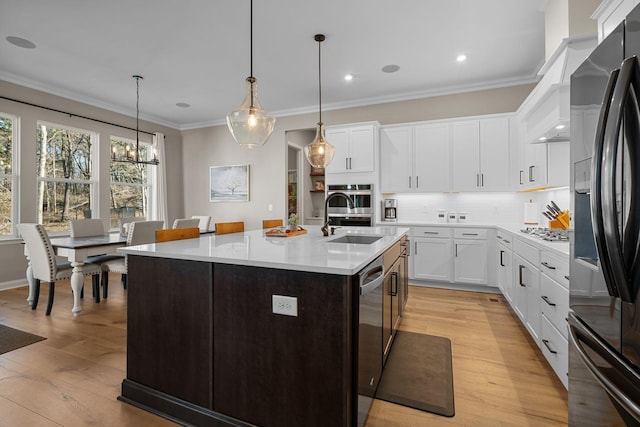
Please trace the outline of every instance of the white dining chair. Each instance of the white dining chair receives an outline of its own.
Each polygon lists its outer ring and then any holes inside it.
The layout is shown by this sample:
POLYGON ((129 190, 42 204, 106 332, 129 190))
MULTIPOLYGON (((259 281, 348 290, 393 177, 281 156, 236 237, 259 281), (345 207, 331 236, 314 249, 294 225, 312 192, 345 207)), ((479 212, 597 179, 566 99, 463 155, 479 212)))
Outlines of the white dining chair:
POLYGON ((211 221, 211 216, 199 215, 195 215, 191 217, 196 220, 196 217, 199 221, 199 225, 198 226, 201 232, 208 232, 211 221))
POLYGON ((133 222, 146 221, 146 217, 129 217, 127 218, 118 218, 118 226, 120 233, 123 237, 127 236, 129 224, 133 222))
POLYGON ((192 228, 199 227, 200 220, 191 218, 192 219, 185 218, 181 219, 175 219, 172 227, 173 229, 184 228, 192 228))
MULTIPOLYGON (((162 229, 164 225, 164 221, 135 221, 130 223, 127 236, 127 246, 131 246, 150 243, 154 243, 156 238, 156 230, 162 229)), ((109 272, 121 273, 122 283, 125 290, 127 287, 127 280, 128 264, 126 255, 120 259, 106 261, 100 264, 102 271, 102 280, 103 298, 107 298, 108 294, 108 290, 109 272)))
MULTIPOLYGON (((24 223, 18 225, 19 232, 25 243, 28 251, 34 280, 34 296, 31 308, 35 310, 38 304, 40 288, 40 282, 49 282, 49 294, 46 315, 50 315, 54 299, 55 287, 55 283, 57 280, 70 278, 73 272, 73 268, 70 263, 59 264, 56 260, 55 253, 46 231, 42 225, 31 223, 24 223)), ((94 293, 99 293, 99 281, 101 270, 100 266, 93 264, 85 264, 78 267, 81 273, 85 275, 91 275, 93 284, 94 293)))

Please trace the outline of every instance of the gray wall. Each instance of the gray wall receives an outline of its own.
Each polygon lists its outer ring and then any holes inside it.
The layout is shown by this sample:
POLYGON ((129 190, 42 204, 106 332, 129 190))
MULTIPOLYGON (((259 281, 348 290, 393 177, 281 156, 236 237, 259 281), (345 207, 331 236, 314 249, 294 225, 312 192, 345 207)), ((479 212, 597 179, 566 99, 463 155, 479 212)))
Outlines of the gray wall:
MULTIPOLYGON (((98 132, 100 141, 107 141, 98 145, 99 149, 97 157, 100 182, 109 182, 109 164, 110 136, 118 136, 135 140, 135 131, 128 130, 35 107, 0 99, 0 112, 18 116, 19 120, 19 196, 18 200, 20 216, 17 222, 35 222, 37 218, 37 201, 36 136, 37 120, 98 132)), ((135 117, 130 117, 3 81, 0 81, 0 92, 2 96, 130 127, 135 128, 135 117)), ((166 155, 170 160, 166 162, 169 212, 170 220, 184 215, 182 168, 182 145, 180 131, 141 120, 139 129, 151 132, 161 132, 165 134, 166 155)), ((22 245, 18 239, 0 240, 0 288, 23 284, 26 266, 22 245)), ((101 185, 99 189, 101 205, 95 206, 93 210, 99 212, 99 217, 104 219, 109 218, 109 185, 101 185)), ((151 136, 141 133, 140 139, 151 143, 151 136)))

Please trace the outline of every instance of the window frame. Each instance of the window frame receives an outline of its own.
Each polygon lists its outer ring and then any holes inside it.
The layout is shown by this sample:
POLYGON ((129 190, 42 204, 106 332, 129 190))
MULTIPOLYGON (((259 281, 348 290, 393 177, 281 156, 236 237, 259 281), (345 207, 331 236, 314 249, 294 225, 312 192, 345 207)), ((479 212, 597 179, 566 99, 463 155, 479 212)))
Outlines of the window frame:
MULTIPOLYGON (((90 137, 90 162, 91 178, 88 180, 74 178, 40 177, 37 163, 35 172, 36 176, 36 189, 35 193, 36 201, 36 222, 41 223, 40 219, 42 212, 42 206, 38 204, 39 188, 42 182, 47 183, 51 182, 88 185, 90 190, 89 200, 90 206, 92 212, 99 212, 99 199, 98 194, 99 188, 98 149, 100 141, 99 132, 95 131, 51 122, 44 120, 36 120, 36 137, 39 127, 44 126, 75 132, 88 134, 90 137)), ((69 233, 69 228, 62 230, 56 231, 46 230, 50 235, 60 235, 69 233)), ((37 155, 38 145, 42 142, 36 138, 35 156, 34 161, 38 159, 37 155)), ((99 216, 92 215, 92 217, 98 218, 99 216)))
POLYGON ((19 129, 20 125, 19 116, 13 114, 0 111, 0 116, 12 120, 11 141, 11 174, 0 173, 0 179, 9 179, 11 184, 11 230, 9 234, 0 234, 0 240, 6 240, 18 238, 19 211, 20 201, 19 159, 20 147, 20 134, 19 129))

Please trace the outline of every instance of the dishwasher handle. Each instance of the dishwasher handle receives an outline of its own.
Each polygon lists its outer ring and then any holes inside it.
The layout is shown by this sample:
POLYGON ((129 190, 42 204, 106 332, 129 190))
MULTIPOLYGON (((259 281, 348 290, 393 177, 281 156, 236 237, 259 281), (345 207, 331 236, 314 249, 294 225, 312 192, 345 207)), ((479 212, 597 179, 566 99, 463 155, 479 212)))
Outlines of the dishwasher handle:
POLYGON ((370 292, 382 283, 384 279, 384 268, 383 259, 384 258, 380 257, 374 261, 370 264, 362 271, 361 271, 359 276, 360 294, 363 295, 370 292))
POLYGON ((380 286, 381 286, 384 280, 384 275, 381 267, 380 274, 376 278, 360 286, 360 295, 364 295, 371 292, 380 286))

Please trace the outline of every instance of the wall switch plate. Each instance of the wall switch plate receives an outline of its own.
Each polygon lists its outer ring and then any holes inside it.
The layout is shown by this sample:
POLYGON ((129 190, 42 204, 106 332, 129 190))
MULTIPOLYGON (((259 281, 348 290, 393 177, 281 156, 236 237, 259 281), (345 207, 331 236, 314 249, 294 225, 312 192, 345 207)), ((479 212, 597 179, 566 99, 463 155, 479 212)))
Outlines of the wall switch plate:
POLYGON ((278 295, 272 295, 272 309, 273 313, 291 316, 297 316, 297 297, 293 297, 278 295))
POLYGON ((268 210, 269 212, 273 211, 273 206, 272 204, 268 204, 268 210))

